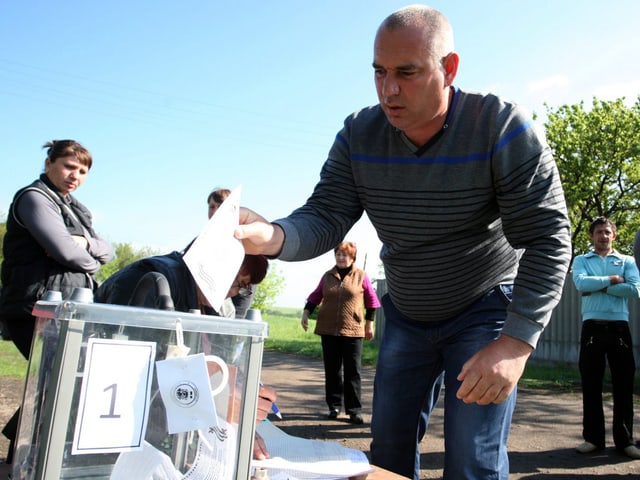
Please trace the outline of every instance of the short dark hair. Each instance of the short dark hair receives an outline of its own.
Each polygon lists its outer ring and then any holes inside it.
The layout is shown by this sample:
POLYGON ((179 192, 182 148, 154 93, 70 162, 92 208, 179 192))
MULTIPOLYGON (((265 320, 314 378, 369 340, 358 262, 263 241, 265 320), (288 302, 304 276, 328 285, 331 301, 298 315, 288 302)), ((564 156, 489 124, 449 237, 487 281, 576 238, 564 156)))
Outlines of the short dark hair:
POLYGON ((245 256, 240 269, 240 272, 244 274, 249 274, 251 277, 250 283, 255 285, 263 281, 266 276, 268 268, 268 261, 266 257, 262 255, 253 255, 245 254, 245 256))
POLYGON ((610 226, 613 232, 617 234, 617 228, 614 222, 607 218, 603 216, 600 216, 593 220, 589 228, 589 234, 593 234, 597 226, 601 225, 605 225, 610 226))
POLYGON ((212 199, 216 204, 221 205, 231 193, 231 190, 222 188, 219 188, 214 190, 208 195, 207 200, 207 205, 212 199))
POLYGON ((42 148, 47 150, 47 157, 51 163, 55 163, 56 159, 72 156, 76 158, 78 162, 89 169, 92 167, 92 157, 89 151, 79 143, 74 140, 53 140, 44 144, 42 148))

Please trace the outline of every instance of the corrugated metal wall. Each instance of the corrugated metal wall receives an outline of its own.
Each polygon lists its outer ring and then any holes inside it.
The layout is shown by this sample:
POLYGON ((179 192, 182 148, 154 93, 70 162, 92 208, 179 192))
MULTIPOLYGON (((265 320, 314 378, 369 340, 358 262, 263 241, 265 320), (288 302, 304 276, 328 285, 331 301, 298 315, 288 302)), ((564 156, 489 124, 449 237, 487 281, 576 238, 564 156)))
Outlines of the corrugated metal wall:
MULTIPOLYGON (((554 311, 550 322, 540 338, 538 345, 531 358, 536 360, 577 364, 579 352, 579 340, 581 328, 580 303, 581 299, 570 277, 565 283, 563 295, 561 301, 554 311)), ((635 362, 640 366, 640 301, 634 298, 629 300, 630 318, 630 328, 633 339, 635 362)), ((384 314, 383 309, 379 309, 376 314, 375 329, 375 340, 380 341, 384 325, 384 314)), ((376 291, 380 298, 386 293, 386 279, 376 280, 376 291)))
MULTIPOLYGON (((577 363, 579 352, 579 340, 581 328, 581 316, 580 312, 581 298, 570 277, 566 280, 562 299, 552 314, 551 321, 541 336, 538 346, 532 357, 541 360, 547 360, 557 362, 577 363)), ((640 366, 640 302, 638 298, 629 299, 629 308, 630 312, 629 321, 636 363, 640 366)))

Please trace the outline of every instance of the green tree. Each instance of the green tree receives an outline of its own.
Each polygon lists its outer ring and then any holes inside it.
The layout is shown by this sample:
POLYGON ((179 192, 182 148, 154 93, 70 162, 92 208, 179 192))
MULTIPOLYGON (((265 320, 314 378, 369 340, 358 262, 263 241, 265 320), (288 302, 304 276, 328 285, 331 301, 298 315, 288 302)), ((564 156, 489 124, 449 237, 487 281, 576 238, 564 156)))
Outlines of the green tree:
POLYGON ((286 283, 284 276, 275 263, 270 262, 269 269, 266 277, 257 287, 252 304, 252 308, 258 309, 264 311, 273 306, 278 295, 284 290, 286 283))
POLYGON ((154 255, 157 253, 148 247, 145 247, 141 249, 135 249, 128 243, 115 243, 114 245, 115 255, 113 260, 102 266, 95 278, 100 282, 101 282, 127 265, 139 259, 154 255))
POLYGON ((640 95, 633 106, 625 106, 623 98, 612 101, 601 101, 594 97, 590 111, 584 108, 584 101, 576 105, 564 105, 555 110, 546 105, 548 119, 545 125, 547 139, 554 153, 563 183, 572 229, 572 257, 587 252, 590 246, 588 227, 592 220, 599 216, 606 216, 617 224, 619 238, 616 242, 616 249, 631 255, 634 235, 640 226, 640 143, 640 95))

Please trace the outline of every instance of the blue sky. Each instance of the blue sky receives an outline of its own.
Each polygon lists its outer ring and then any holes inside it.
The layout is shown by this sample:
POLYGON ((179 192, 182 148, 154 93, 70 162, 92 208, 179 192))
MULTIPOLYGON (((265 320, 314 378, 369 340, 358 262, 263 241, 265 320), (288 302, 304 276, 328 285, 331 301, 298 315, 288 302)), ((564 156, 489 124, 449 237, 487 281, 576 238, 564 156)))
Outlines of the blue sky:
MULTIPOLYGON (((408 3, 389 0, 257 1, 169 1, 3 0, 0 5, 0 215, 6 213, 15 190, 31 182, 42 170, 45 155, 40 146, 50 139, 73 138, 84 144, 94 155, 94 167, 76 196, 93 211, 96 229, 111 242, 128 242, 137 247, 149 246, 163 252, 182 248, 206 223, 206 195, 214 187, 243 185, 242 203, 271 219, 282 217, 304 202, 315 184, 327 152, 346 115, 376 101, 371 64, 374 32, 385 15, 408 3)), ((543 115, 545 102, 555 108, 584 100, 626 98, 630 104, 640 93, 639 32, 640 2, 583 0, 462 2, 449 0, 429 3, 444 12, 452 22, 461 63, 455 84, 460 88, 497 93, 543 115)), ((327 255, 310 262, 276 264, 286 276, 287 288, 277 304, 300 307, 325 270, 333 266, 333 257, 327 255)), ((378 242, 371 227, 363 220, 347 237, 359 245, 358 262, 373 277, 378 276, 378 242)))

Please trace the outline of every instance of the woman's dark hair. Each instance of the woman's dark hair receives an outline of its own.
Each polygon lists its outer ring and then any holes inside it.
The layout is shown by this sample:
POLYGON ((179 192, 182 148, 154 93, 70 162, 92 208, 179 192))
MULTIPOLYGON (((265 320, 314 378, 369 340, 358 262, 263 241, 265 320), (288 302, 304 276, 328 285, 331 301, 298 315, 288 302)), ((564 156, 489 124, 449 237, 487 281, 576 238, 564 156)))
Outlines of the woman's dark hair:
POLYGON ((218 205, 222 204, 231 193, 231 190, 222 188, 218 188, 213 191, 208 195, 207 200, 207 204, 212 200, 218 205))
POLYGON ((266 276, 268 268, 268 261, 266 257, 262 255, 252 255, 246 254, 240 269, 243 274, 249 274, 251 278, 250 284, 259 284, 266 276))
POLYGON ((90 169, 92 165, 92 157, 89 151, 86 149, 79 143, 73 140, 53 140, 44 144, 42 148, 47 150, 47 157, 51 163, 55 163, 56 159, 71 156, 75 157, 80 164, 90 169))

